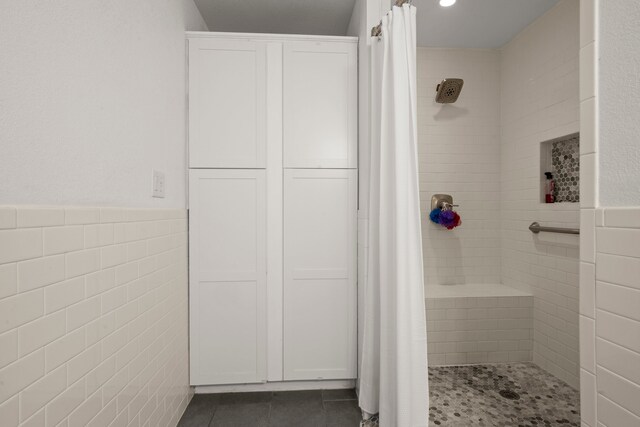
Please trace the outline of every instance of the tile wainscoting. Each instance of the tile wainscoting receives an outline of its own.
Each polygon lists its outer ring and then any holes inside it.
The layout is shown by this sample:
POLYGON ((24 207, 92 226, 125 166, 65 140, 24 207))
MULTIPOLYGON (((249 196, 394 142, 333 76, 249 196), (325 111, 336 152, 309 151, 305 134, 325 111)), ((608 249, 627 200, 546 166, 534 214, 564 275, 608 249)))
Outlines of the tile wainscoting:
POLYGON ((640 303, 640 228, 640 208, 605 208, 601 209, 584 209, 581 229, 582 249, 580 302, 581 306, 580 326, 581 388, 583 421, 585 426, 640 426, 640 410, 637 404, 640 400, 640 303), (594 259, 596 264, 590 263, 586 259, 594 259))
POLYGON ((36 207, 0 207, 0 417, 3 426, 175 426, 191 398, 188 384, 187 249, 187 215, 184 209, 147 209, 36 207))

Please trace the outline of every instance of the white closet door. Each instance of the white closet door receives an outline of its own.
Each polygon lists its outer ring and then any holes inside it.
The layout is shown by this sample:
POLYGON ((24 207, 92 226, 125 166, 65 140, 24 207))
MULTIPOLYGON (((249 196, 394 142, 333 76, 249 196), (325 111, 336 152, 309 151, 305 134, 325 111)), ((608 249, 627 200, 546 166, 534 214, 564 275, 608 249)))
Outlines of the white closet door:
POLYGON ((288 168, 357 168, 357 45, 353 43, 291 41, 284 44, 284 67, 283 71, 284 99, 284 166, 288 168))
POLYGON ((356 252, 357 216, 356 199, 356 170, 302 169, 285 170, 284 212, 284 380, 343 379, 356 378, 356 252))
POLYGON ((266 102, 266 43, 242 40, 189 39, 189 150, 190 168, 265 168, 266 102))
POLYGON ((190 335, 191 385, 199 385, 261 382, 266 380, 266 203, 265 170, 234 170, 190 170, 190 335))

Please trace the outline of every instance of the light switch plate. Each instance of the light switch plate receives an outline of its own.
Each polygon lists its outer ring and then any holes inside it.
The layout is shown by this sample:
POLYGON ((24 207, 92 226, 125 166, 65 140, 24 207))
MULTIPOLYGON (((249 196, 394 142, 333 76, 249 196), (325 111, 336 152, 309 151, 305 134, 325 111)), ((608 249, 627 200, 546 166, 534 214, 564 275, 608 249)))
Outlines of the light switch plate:
POLYGON ((165 198, 165 176, 164 172, 153 170, 152 173, 153 177, 152 182, 152 197, 157 198, 165 198))

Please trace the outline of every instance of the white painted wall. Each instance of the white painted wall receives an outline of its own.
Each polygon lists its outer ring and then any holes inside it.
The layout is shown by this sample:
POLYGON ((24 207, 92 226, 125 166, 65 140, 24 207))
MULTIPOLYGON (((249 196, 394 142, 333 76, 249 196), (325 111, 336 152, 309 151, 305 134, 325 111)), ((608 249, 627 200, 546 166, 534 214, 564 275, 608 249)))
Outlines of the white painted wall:
POLYGON ((500 283, 500 129, 500 52, 495 50, 419 48, 417 56, 419 174, 426 297, 430 297, 428 287, 432 285, 470 283, 468 284, 500 283), (452 195, 463 225, 451 231, 431 222, 429 218, 431 195, 441 193, 452 195), (465 84, 457 102, 453 104, 438 104, 434 100, 436 86, 445 78, 464 78, 465 84))
POLYGON ((600 118, 599 163, 599 198, 601 206, 640 206, 640 200, 640 114, 640 31, 640 3, 632 0, 600 0, 598 9, 599 13, 599 26, 598 31, 600 52, 597 82, 599 92, 598 105, 600 118))
POLYGON ((22 1, 2 1, 0 21, 0 97, 2 104, 0 135, 0 204, 72 204, 112 206, 185 207, 186 104, 185 99, 185 30, 207 29, 192 0, 138 0, 45 2, 26 0, 22 1), (154 167, 166 173, 166 199, 151 199, 151 172, 154 167))
POLYGON ((579 58, 579 0, 562 0, 552 9, 533 23, 503 48, 500 85, 502 137, 501 148, 501 201, 500 206, 502 265, 502 279, 504 284, 532 292, 534 296, 534 362, 576 388, 579 381, 578 326, 578 237, 545 233, 534 235, 527 229, 531 222, 537 221, 544 225, 578 227, 578 204, 543 204, 540 200, 540 142, 577 132, 579 128, 579 58))

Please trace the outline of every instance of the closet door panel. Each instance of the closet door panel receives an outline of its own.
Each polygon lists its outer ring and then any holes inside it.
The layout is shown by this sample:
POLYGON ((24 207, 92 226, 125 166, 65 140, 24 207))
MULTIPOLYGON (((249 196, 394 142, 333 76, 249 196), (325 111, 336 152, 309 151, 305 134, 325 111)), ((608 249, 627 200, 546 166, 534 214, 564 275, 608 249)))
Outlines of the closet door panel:
POLYGON ((356 168, 357 161, 357 45, 352 43, 339 43, 300 41, 284 43, 284 65, 283 74, 284 98, 284 166, 288 168, 356 168))
POLYGON ((191 384, 197 385, 260 382, 266 379, 266 195, 264 170, 190 170, 190 284, 191 384))
POLYGON ((355 378, 356 371, 356 170, 309 170, 291 169, 285 171, 284 210, 284 368, 285 380, 341 379, 355 378))
POLYGON ((261 42, 227 40, 191 39, 189 43, 189 150, 190 168, 265 168, 266 98, 266 44, 261 42))

